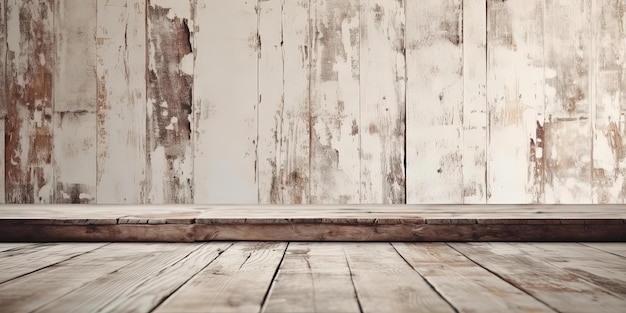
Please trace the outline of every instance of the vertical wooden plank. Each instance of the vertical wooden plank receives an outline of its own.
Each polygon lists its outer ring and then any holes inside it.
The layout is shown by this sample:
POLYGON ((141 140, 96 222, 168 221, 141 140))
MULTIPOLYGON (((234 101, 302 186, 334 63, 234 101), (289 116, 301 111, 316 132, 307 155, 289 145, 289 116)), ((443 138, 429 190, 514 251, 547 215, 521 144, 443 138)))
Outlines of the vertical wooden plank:
POLYGON ((55 180, 54 203, 94 203, 96 196, 96 103, 97 99, 95 62, 96 36, 96 5, 95 1, 71 0, 56 1, 54 20, 55 46, 54 89, 54 136, 53 141, 55 180))
MULTIPOLYGON (((4 204, 6 195, 5 190, 5 148, 4 150, 5 144, 5 125, 6 121, 4 118, 0 118, 0 204, 4 204)), ((0 88, 2 88, 2 85, 0 85, 0 88)))
POLYGON ((53 1, 45 0, 38 2, 10 0, 7 3, 7 60, 6 65, 8 94, 7 109, 5 154, 6 166, 6 198, 9 203, 52 203, 53 197, 52 134, 52 89, 54 54, 53 1))
POLYGON ((487 18, 487 0, 463 0, 463 75, 464 83, 463 104, 463 133, 462 160, 464 195, 463 203, 474 204, 484 204, 486 200, 486 139, 487 131, 486 64, 487 52, 486 48, 487 18))
POLYGON ((194 177, 195 203, 258 203, 257 166, 256 148, 257 144, 257 110, 258 98, 257 73, 258 51, 261 44, 258 38, 258 21, 256 9, 256 1, 232 0, 197 2, 194 33, 195 57, 193 90, 194 96, 194 119, 196 123, 194 163, 194 177))
POLYGON ((148 203, 193 203, 193 176, 192 111, 193 54, 192 49, 191 34, 193 30, 192 12, 190 1, 148 0, 147 13, 148 84, 147 95, 147 110, 148 174, 147 178, 148 188, 148 203))
POLYGON ((5 132, 6 112, 8 103, 7 92, 6 67, 7 56, 6 52, 7 44, 7 16, 6 12, 7 4, 7 0, 0 0, 0 204, 4 204, 6 199, 5 186, 5 132))
POLYGON ((360 203, 405 203, 405 170, 404 166, 405 132, 405 95, 406 79, 404 34, 405 24, 404 1, 361 0, 360 22, 360 125, 361 159, 360 163, 361 173, 360 203))
POLYGON ((462 162, 463 76, 462 0, 429 0, 425 1, 411 0, 406 4, 406 22, 407 109, 406 136, 407 146, 407 203, 462 203, 464 199, 462 162))
POLYGON ((145 0, 97 0, 97 62, 96 66, 97 76, 97 153, 97 203, 144 203, 146 196, 145 169, 146 165, 146 25, 145 0))
POLYGON ((359 134, 360 127, 359 88, 360 65, 359 60, 359 22, 359 0, 311 0, 311 79, 310 83, 311 103, 310 121, 311 125, 311 203, 360 203, 360 177, 359 134))
POLYGON ((489 0, 488 5, 488 58, 487 69, 489 124, 487 155, 487 167, 488 203, 529 203, 542 201, 543 157, 544 153, 543 144, 544 79, 543 36, 543 0, 523 1, 507 1, 489 0))
POLYGON ((545 203, 590 203, 592 195, 591 182, 591 162, 592 158, 590 112, 590 82, 592 73, 590 73, 591 21, 591 0, 578 0, 568 1, 546 0, 545 5, 545 104, 544 147, 545 167, 545 203))
POLYGON ((596 49, 592 50, 593 69, 592 84, 595 84, 595 92, 592 96, 594 112, 593 121, 593 158, 592 162, 593 168, 592 179, 594 203, 624 203, 626 187, 625 177, 626 167, 625 161, 626 155, 624 138, 626 126, 626 104, 624 92, 626 81, 626 64, 622 61, 626 56, 626 23, 623 18, 625 9, 623 1, 605 0, 595 0, 593 4, 593 39, 592 46, 596 49))
POLYGON ((259 63, 259 135, 258 155, 259 177, 259 203, 273 203, 296 204, 308 203, 309 189, 309 44, 309 0, 290 1, 273 0, 259 2, 259 37, 262 42, 259 63))

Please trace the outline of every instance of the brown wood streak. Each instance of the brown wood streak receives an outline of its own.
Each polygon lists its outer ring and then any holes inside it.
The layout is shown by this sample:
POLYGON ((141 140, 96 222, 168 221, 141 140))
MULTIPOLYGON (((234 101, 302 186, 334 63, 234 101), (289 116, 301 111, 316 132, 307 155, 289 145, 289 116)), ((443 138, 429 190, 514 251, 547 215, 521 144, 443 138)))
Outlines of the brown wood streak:
POLYGON ((0 0, 0 204, 6 202, 5 187, 5 133, 6 111, 7 101, 6 82, 7 84, 6 75, 6 45, 7 27, 6 10, 7 4, 6 0, 0 0))
MULTIPOLYGON (((147 97, 152 113, 148 115, 148 143, 152 176, 148 179, 148 184, 155 185, 155 180, 163 180, 163 190, 153 190, 157 194, 163 193, 162 198, 165 203, 193 203, 192 182, 192 172, 186 170, 184 164, 192 164, 193 160, 191 153, 191 137, 192 89, 193 77, 182 69, 182 60, 192 52, 192 48, 189 25, 190 21, 186 18, 175 16, 171 19, 168 15, 170 9, 160 7, 154 4, 148 4, 148 45, 149 53, 155 57, 150 58, 148 72, 148 82, 147 97), (164 150, 165 168, 154 168, 155 157, 164 157, 153 154, 160 146, 164 150)), ((161 195, 156 198, 151 197, 151 201, 160 202, 161 195)))
POLYGON ((6 165, 7 201, 15 203, 52 203, 52 173, 51 166, 52 144, 52 109, 53 49, 54 45, 52 0, 36 1, 25 1, 7 6, 8 19, 19 19, 19 28, 7 33, 9 42, 16 39, 10 37, 17 36, 18 47, 8 44, 7 59, 7 73, 13 73, 8 82, 7 120, 6 129, 7 135, 5 161, 6 165))

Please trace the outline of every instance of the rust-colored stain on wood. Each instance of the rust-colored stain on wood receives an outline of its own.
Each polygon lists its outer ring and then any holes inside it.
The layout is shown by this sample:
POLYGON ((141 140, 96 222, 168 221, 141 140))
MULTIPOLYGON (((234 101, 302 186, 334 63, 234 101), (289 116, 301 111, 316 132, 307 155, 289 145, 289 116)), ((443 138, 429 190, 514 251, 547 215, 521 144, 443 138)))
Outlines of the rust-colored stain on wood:
POLYGON ((96 203, 282 203, 623 203, 626 199, 626 109, 623 89, 626 30, 622 0, 445 0, 346 0, 193 1, 149 0, 97 0, 91 3, 75 0, 0 0, 0 119, 4 124, 0 140, 4 170, 0 169, 0 202, 17 203, 83 202, 96 203))
POLYGON ((8 202, 21 203, 51 203, 53 198, 52 143, 52 83, 54 63, 53 1, 21 1, 8 3, 6 13, 8 26, 12 30, 7 32, 7 83, 8 91, 5 154, 6 178, 6 195, 8 202))
POLYGON ((193 163, 191 130, 192 116, 192 86, 193 58, 190 32, 191 12, 189 5, 179 5, 188 10, 183 17, 172 8, 159 7, 159 1, 149 1, 147 13, 148 25, 148 49, 149 61, 147 82, 148 86, 148 129, 147 129, 149 152, 148 162, 151 169, 148 181, 150 194, 149 201, 157 203, 193 203, 192 183, 193 175, 192 171, 193 163))

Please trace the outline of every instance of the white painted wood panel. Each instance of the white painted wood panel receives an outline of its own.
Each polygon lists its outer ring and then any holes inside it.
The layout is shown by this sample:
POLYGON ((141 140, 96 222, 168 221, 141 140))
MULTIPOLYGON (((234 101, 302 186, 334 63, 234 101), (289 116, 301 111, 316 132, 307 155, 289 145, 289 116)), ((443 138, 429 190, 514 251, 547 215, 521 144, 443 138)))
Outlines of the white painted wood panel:
POLYGON ((55 2, 54 13, 55 55, 53 88, 54 94, 54 115, 53 158, 55 175, 54 198, 55 203, 95 203, 96 197, 96 105, 97 101, 96 60, 96 1, 61 0, 55 2))
POLYGON ((360 203, 405 203, 405 157, 404 153, 405 141, 405 99, 406 77, 404 36, 405 38, 405 12, 404 1, 360 0, 360 129, 357 129, 360 137, 360 162, 361 174, 360 203))
POLYGON ((259 2, 259 36, 261 43, 259 66, 259 138, 258 155, 259 177, 259 203, 274 203, 297 204, 308 203, 309 191, 309 40, 309 0, 290 1, 273 0, 259 2))
POLYGON ((593 128, 592 139, 593 143, 592 150, 592 168, 593 203, 624 203, 626 187, 625 177, 626 167, 624 134, 626 127, 626 118, 625 114, 626 104, 624 91, 626 75, 624 59, 626 58, 626 23, 623 18, 625 9, 623 1, 601 0, 592 1, 593 36, 591 57, 593 61, 592 92, 592 117, 593 128))
POLYGON ((359 131, 360 127, 359 86, 360 72, 359 49, 360 35, 359 0, 312 0, 310 5, 311 63, 310 91, 311 95, 311 144, 310 203, 360 203, 360 157, 359 153, 360 143, 359 131))
POLYGON ((488 27, 487 92, 489 116, 487 166, 488 203, 530 203, 543 201, 543 150, 544 96, 543 1, 503 1, 489 0, 488 5, 488 27))
POLYGON ((255 1, 234 0, 198 1, 195 10, 195 27, 193 40, 195 45, 194 82, 194 106, 195 132, 194 179, 195 203, 258 203, 257 164, 257 110, 258 100, 257 71, 260 43, 258 39, 258 21, 255 1))
POLYGON ((96 66, 98 95, 97 106, 97 200, 98 204, 109 203, 144 203, 146 199, 146 184, 145 179, 146 159, 146 65, 145 0, 97 0, 97 44, 96 48, 97 62, 96 66))
POLYGON ((545 79, 545 114, 543 155, 545 160, 545 203, 591 203, 592 194, 591 183, 592 142, 591 137, 590 108, 593 102, 590 80, 591 82, 593 74, 591 67, 591 0, 576 0, 568 1, 546 0, 544 13, 545 79))
POLYGON ((54 174, 52 161, 53 133, 52 111, 53 105, 53 91, 52 86, 54 66, 54 1, 48 0, 33 2, 11 0, 6 2, 7 29, 12 31, 7 31, 6 84, 8 93, 5 144, 6 200, 11 203, 51 203, 54 199, 54 174))
POLYGON ((487 42, 487 0, 463 0, 463 81, 464 88, 463 95, 463 144, 462 148, 463 190, 464 203, 471 204, 480 204, 486 202, 486 175, 487 115, 487 100, 486 96, 487 88, 486 74, 487 42))
POLYGON ((406 124, 406 146, 407 170, 406 177, 407 203, 463 203, 464 194, 462 162, 463 102, 463 52, 462 1, 458 0, 409 0, 406 5, 406 53, 407 81, 406 124))

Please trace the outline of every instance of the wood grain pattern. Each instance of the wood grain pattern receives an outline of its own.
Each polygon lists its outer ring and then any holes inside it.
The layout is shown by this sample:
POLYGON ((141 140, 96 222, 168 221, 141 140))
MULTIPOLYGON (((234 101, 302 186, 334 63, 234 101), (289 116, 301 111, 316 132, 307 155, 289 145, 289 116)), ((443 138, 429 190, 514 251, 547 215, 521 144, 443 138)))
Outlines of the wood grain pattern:
POLYGON ((6 200, 11 203, 52 203, 54 197, 52 153, 53 154, 52 89, 54 62, 54 30, 53 26, 54 14, 53 1, 23 1, 11 0, 6 2, 7 28, 11 30, 7 32, 7 60, 6 64, 8 101, 7 102, 7 118, 5 128, 5 164, 6 200))
POLYGON ((405 158, 404 154, 405 140, 405 97, 406 79, 404 33, 405 29, 405 12, 404 1, 360 0, 360 126, 360 164, 361 176, 360 203, 405 203, 405 158))
POLYGON ((462 162, 463 102, 463 49, 462 2, 458 0, 429 0, 427 1, 408 1, 406 5, 407 19, 406 45, 407 91, 406 113, 407 203, 464 203, 464 194, 462 162))
POLYGON ((592 46, 592 74, 591 82, 593 90, 592 96, 593 150, 592 171, 593 203, 623 203, 626 196, 625 169, 625 143, 623 139, 626 120, 624 111, 626 107, 623 92, 625 75, 624 66, 621 61, 626 55, 624 47, 626 40, 626 24, 621 16, 625 10, 624 3, 620 1, 598 0, 592 2, 593 39, 592 46))
MULTIPOLYGON (((158 273, 146 277, 146 279, 131 290, 107 303, 103 310, 108 311, 149 312, 174 292, 192 277, 222 254, 227 249, 233 244, 231 243, 219 243, 207 243, 199 245, 197 249, 186 255, 181 255, 182 258, 176 262, 165 265, 161 264, 162 268, 158 273)), ((152 263, 156 259, 151 259, 152 263)))
POLYGON ((384 311, 403 312, 414 312, 418 311, 431 312, 454 312, 453 308, 434 290, 430 287, 424 279, 407 264, 403 258, 397 253, 389 243, 363 244, 356 243, 344 246, 346 258, 350 271, 352 280, 363 311, 368 312, 380 312, 384 311), (371 258, 372 254, 377 256, 375 261, 371 258))
POLYGON ((311 131, 310 173, 311 203, 360 203, 360 157, 359 153, 360 143, 359 133, 361 129, 359 114, 360 43, 359 28, 359 0, 312 0, 310 10, 311 30, 311 74, 310 83, 311 105, 310 123, 311 131))
POLYGON ((97 153, 96 136, 97 85, 96 72, 96 35, 97 1, 67 0, 56 1, 54 9, 55 59, 53 88, 54 94, 54 121, 53 154, 55 178, 54 203, 96 203, 96 157, 97 153))
POLYGON ((158 252, 145 255, 144 257, 118 270, 87 283, 74 290, 59 297, 37 310, 44 312, 94 312, 112 310, 108 306, 112 299, 117 299, 122 298, 128 293, 139 287, 161 271, 175 264, 185 256, 191 253, 198 248, 198 244, 179 244, 175 245, 167 244, 158 244, 159 250, 158 252), (110 287, 115 285, 115 289, 110 287))
POLYGON ((148 103, 147 112, 148 176, 147 174, 148 203, 193 203, 193 156, 192 133, 193 118, 192 111, 193 65, 194 57, 192 43, 193 26, 191 1, 148 0, 147 13, 147 48, 148 52, 147 99, 148 103))
POLYGON ((464 195, 463 203, 470 204, 486 204, 486 162, 487 128, 488 124, 487 117, 487 79, 486 75, 487 67, 487 0, 463 0, 463 7, 463 87, 463 135, 462 160, 464 195))
POLYGON ((6 12, 7 2, 4 0, 0 0, 0 204, 4 204, 6 201, 5 188, 5 127, 8 101, 6 73, 5 71, 6 67, 7 56, 6 52, 7 48, 7 16, 6 12))
POLYGON ((419 273, 428 281, 430 285, 460 312, 484 312, 488 311, 511 312, 554 312, 553 310, 522 291, 500 279, 484 268, 478 265, 444 243, 392 243, 394 247, 403 258, 419 273))
POLYGON ((585 243, 585 245, 604 251, 612 254, 621 256, 626 258, 626 248, 623 244, 619 243, 585 243))
POLYGON ((275 0, 259 2, 259 36, 261 43, 259 63, 259 94, 258 147, 259 203, 303 204, 309 202, 309 60, 309 0, 290 1, 275 0))
MULTIPOLYGON (((8 312, 31 312, 39 309, 48 303, 82 286, 99 278, 104 277, 141 259, 162 250, 162 245, 141 243, 115 243, 63 262, 55 266, 45 268, 37 272, 37 275, 27 275, 14 280, 7 284, 0 285, 0 310, 8 312)), ((58 248, 68 249, 70 244, 64 244, 58 248)), ((72 245, 78 247, 87 245, 82 243, 72 245)))
POLYGON ((8 281, 67 260, 107 245, 102 243, 84 243, 71 245, 57 244, 38 244, 16 248, 0 253, 0 268, 1 272, 0 277, 0 283, 4 283, 8 281))
POLYGON ((182 287, 177 293, 170 297, 154 311, 159 313, 170 312, 259 312, 267 290, 279 265, 287 247, 286 243, 237 242, 182 287))
POLYGON ((545 115, 543 156, 545 160, 545 203, 591 203, 592 194, 591 183, 591 163, 592 159, 590 109, 593 102, 590 84, 593 74, 591 67, 591 0, 560 1, 550 0, 545 2, 544 20, 545 72, 545 115))
POLYGON ((196 9, 194 40, 195 45, 194 86, 194 119, 196 123, 194 166, 194 190, 201 190, 195 194, 194 203, 258 203, 257 165, 257 144, 258 68, 258 54, 261 43, 258 38, 258 20, 255 1, 232 0, 220 0, 203 3, 198 3, 196 9))
POLYGON ((146 170, 146 121, 147 117, 146 102, 146 15, 145 0, 97 0, 97 41, 96 45, 97 98, 97 200, 98 204, 109 203, 144 203, 147 197, 146 170))
POLYGON ((283 312, 287 313, 304 312, 360 312, 359 305, 352 282, 351 275, 344 250, 348 243, 306 243, 294 242, 289 244, 283 261, 267 297, 262 312, 283 312))
POLYGON ((544 103, 543 17, 543 1, 502 1, 490 0, 488 4, 488 62, 487 66, 489 119, 487 176, 488 184, 488 203, 530 203, 543 201, 543 155, 545 151, 542 138, 544 103))
POLYGON ((547 304, 552 308, 561 312, 586 312, 600 310, 604 312, 619 312, 623 310, 626 300, 611 293, 583 279, 564 270, 542 262, 536 258, 518 250, 514 244, 500 243, 478 243, 470 244, 456 243, 451 246, 482 266, 488 268, 505 280, 547 304))

